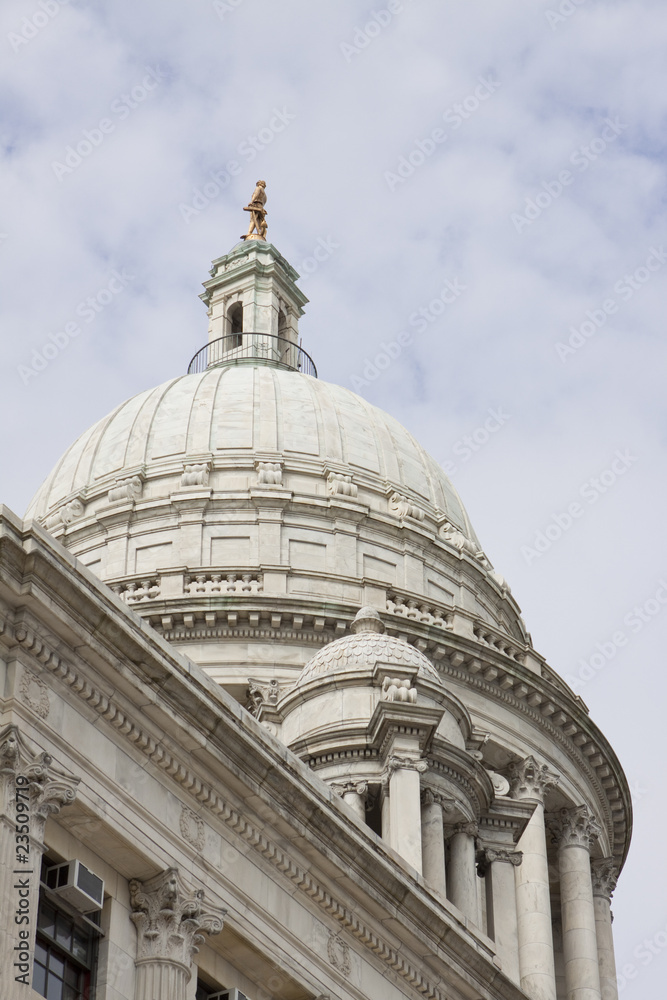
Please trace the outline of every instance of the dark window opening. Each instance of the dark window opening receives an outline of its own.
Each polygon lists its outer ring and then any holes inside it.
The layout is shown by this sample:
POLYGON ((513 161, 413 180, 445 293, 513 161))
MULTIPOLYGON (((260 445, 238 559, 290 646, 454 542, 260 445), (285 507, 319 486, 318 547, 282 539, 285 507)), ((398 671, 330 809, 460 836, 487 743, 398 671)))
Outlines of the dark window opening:
POLYGON ((228 349, 232 349, 241 347, 243 342, 243 305, 239 302, 235 302, 231 307, 228 312, 229 331, 230 335, 228 349))
POLYGON ((366 823, 375 834, 382 837, 382 818, 381 785, 369 786, 366 802, 366 823))

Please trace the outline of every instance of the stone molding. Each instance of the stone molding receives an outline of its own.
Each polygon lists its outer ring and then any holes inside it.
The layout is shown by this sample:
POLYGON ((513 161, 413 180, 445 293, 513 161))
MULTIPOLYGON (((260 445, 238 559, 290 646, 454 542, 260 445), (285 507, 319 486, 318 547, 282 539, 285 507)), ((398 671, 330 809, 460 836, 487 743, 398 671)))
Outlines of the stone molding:
POLYGON ((548 826, 552 836, 552 842, 562 849, 570 847, 580 847, 590 851, 593 841, 601 835, 601 828, 596 818, 587 805, 564 808, 548 819, 548 826))
POLYGON ((140 723, 113 704, 112 700, 83 678, 58 654, 50 650, 33 632, 21 627, 21 640, 16 633, 17 640, 38 651, 40 660, 75 693, 157 766, 168 774, 230 829, 254 848, 280 873, 302 891, 316 904, 420 993, 424 1000, 447 1000, 447 996, 400 952, 363 922, 356 913, 339 901, 306 870, 297 865, 279 846, 266 838, 259 828, 250 823, 209 785, 188 768, 145 730, 140 723))
POLYGON ((551 788, 556 787, 559 782, 559 776, 549 770, 547 764, 541 764, 531 755, 522 760, 510 763, 507 769, 509 783, 512 797, 520 799, 525 798, 531 798, 543 802, 546 792, 551 788))
POLYGON ((598 896, 610 901, 617 884, 618 874, 618 868, 615 862, 615 859, 610 857, 597 860, 591 862, 591 870, 593 893, 594 896, 598 896))
POLYGON ((24 737, 16 725, 12 724, 0 730, 0 775, 3 786, 3 812, 7 813, 14 799, 18 779, 24 779, 23 787, 29 788, 31 836, 41 843, 43 839, 45 825, 49 816, 57 814, 62 808, 74 801, 80 779, 56 766, 51 755, 38 749, 24 737))
POLYGON ((49 532, 59 528, 65 528, 70 525, 73 521, 80 518, 84 514, 85 506, 80 498, 75 498, 57 508, 55 512, 47 515, 43 520, 44 526, 49 532))
POLYGON ((177 868, 170 868, 143 883, 135 879, 129 881, 130 901, 132 909, 131 918, 137 930, 137 962, 148 961, 155 962, 166 961, 179 963, 190 973, 194 956, 198 951, 198 945, 204 941, 203 932, 213 936, 221 931, 226 910, 204 904, 204 890, 190 888, 182 878, 177 868))

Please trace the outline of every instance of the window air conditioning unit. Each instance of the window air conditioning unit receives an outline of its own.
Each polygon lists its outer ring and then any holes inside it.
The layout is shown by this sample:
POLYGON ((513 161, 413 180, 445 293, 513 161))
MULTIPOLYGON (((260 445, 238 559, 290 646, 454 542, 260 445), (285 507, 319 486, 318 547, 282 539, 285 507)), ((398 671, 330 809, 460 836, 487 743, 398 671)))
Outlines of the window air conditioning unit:
POLYGON ((46 885, 55 893, 60 896, 82 913, 102 910, 104 891, 104 881, 85 867, 80 861, 74 859, 67 862, 49 868, 46 873, 46 885))
POLYGON ((245 994, 235 988, 222 991, 209 996, 209 1000, 248 1000, 245 994))

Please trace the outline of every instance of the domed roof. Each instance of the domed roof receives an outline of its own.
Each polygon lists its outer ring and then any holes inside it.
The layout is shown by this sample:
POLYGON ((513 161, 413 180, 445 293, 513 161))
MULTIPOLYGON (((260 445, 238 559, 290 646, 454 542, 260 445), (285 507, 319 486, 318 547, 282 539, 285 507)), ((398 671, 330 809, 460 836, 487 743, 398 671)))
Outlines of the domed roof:
POLYGON ((200 373, 179 377, 130 398, 84 433, 65 453, 32 500, 26 515, 42 519, 68 501, 80 499, 86 503, 105 494, 120 477, 139 474, 152 482, 150 498, 167 497, 174 491, 174 475, 183 475, 183 462, 193 456, 210 456, 214 469, 217 457, 229 468, 235 463, 279 455, 296 469, 331 463, 335 471, 346 471, 384 494, 395 488, 429 513, 444 517, 475 542, 474 533, 457 493, 440 467, 397 420, 347 389, 296 372, 259 364, 215 367, 200 373))
MULTIPOLYGON (((363 669, 372 669, 377 663, 394 664, 399 667, 412 667, 440 684, 438 672, 425 655, 404 640, 388 635, 382 631, 378 631, 372 626, 364 629, 364 623, 369 619, 362 617, 363 613, 372 610, 365 607, 357 616, 352 626, 353 634, 344 636, 330 643, 317 652, 305 666, 297 681, 296 686, 300 686, 318 677, 331 673, 341 673, 363 669), (358 629, 354 635, 356 622, 358 629)), ((375 612, 379 627, 384 628, 375 612)))

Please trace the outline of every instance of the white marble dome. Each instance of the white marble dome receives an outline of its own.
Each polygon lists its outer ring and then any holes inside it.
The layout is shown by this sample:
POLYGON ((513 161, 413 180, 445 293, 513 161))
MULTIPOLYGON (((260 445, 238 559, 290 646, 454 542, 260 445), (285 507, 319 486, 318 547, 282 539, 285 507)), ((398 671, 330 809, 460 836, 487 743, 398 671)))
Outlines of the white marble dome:
POLYGON ((299 477, 317 470, 324 494, 323 467, 349 474, 357 488, 366 487, 386 504, 387 492, 393 488, 429 514, 443 517, 477 545, 471 524, 457 493, 445 473, 398 421, 347 389, 299 373, 268 366, 238 365, 212 368, 200 374, 182 376, 132 397, 86 431, 64 454, 33 499, 25 516, 46 519, 63 505, 77 499, 86 505, 105 497, 117 479, 137 474, 145 481, 141 497, 166 498, 179 488, 186 461, 210 460, 213 478, 217 470, 245 474, 245 482, 238 478, 228 488, 247 488, 257 458, 283 458, 283 485, 313 493, 299 477))

